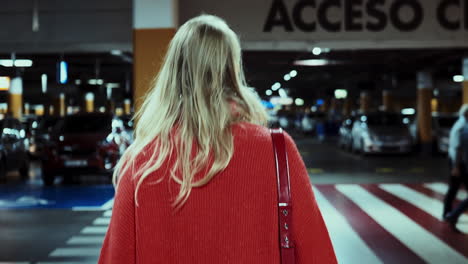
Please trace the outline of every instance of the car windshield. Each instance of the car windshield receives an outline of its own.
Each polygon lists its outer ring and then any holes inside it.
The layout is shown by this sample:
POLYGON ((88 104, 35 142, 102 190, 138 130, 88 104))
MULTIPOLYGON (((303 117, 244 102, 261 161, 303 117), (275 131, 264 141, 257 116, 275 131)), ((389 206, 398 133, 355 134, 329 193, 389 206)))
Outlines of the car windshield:
POLYGON ((65 120, 63 127, 64 133, 86 133, 101 132, 110 131, 112 126, 112 117, 107 115, 95 115, 83 116, 79 115, 77 116, 68 116, 65 120))
POLYGON ((371 115, 363 116, 364 121, 370 126, 403 126, 404 124, 401 116, 397 114, 373 114, 375 115, 371 115))
POLYGON ((439 127, 446 128, 451 128, 456 121, 457 119, 457 117, 439 117, 438 120, 439 127))

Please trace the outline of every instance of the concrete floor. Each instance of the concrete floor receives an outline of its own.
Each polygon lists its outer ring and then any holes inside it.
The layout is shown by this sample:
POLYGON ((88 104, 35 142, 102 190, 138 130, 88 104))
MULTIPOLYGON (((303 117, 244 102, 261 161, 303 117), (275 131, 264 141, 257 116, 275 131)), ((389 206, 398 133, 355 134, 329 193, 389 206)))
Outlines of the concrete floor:
MULTIPOLYGON (((421 249, 424 243, 420 238, 415 237, 414 245, 404 239, 408 237, 396 231, 403 229, 425 238, 429 237, 438 243, 442 240, 443 248, 434 252, 453 258, 444 263, 468 263, 464 262, 468 256, 468 247, 455 247, 446 241, 455 239, 460 243, 468 245, 468 236, 454 237, 443 222, 433 216, 428 215, 427 210, 437 211, 442 194, 433 190, 443 188, 448 163, 444 157, 421 157, 417 155, 364 157, 340 150, 332 141, 323 143, 304 137, 297 137, 296 142, 302 154, 315 188, 316 197, 329 230, 340 263, 436 263, 422 257, 421 249), (424 203, 406 206, 407 202, 397 195, 406 192, 417 197, 415 190, 425 195, 424 199, 434 199, 430 209, 424 203), (402 226, 392 226, 392 222, 371 213, 377 209, 402 212, 398 219, 402 226), (363 204, 358 200, 368 195, 371 202, 363 204), (428 234, 428 225, 437 232, 428 234), (421 213, 416 217, 411 212, 421 213), (425 217, 420 223, 421 214, 425 217), (385 189, 387 193, 380 193, 385 189), (391 185, 380 185, 386 183, 391 185)), ((39 171, 37 167, 32 172, 30 182, 18 182, 13 175, 8 184, 0 184, 0 263, 95 263, 107 226, 111 212, 108 207, 101 207, 109 201, 109 190, 113 188, 100 178, 88 179, 84 184, 74 185, 60 184, 53 189, 55 196, 46 196, 53 206, 44 205, 39 209, 35 207, 2 209, 2 202, 9 200, 4 194, 17 188, 23 191, 26 185, 31 197, 44 194, 40 181, 38 177, 39 171), (93 193, 88 201, 75 200, 73 196, 81 196, 85 192, 93 193), (64 206, 58 206, 58 202, 54 203, 53 199, 61 200, 68 199, 64 206)))

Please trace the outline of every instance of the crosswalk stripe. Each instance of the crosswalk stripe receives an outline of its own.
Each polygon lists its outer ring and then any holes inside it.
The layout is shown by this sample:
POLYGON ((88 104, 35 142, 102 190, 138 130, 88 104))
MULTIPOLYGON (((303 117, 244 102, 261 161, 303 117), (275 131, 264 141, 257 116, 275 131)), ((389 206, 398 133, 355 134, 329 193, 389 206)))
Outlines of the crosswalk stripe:
POLYGON ((338 263, 344 264, 351 263, 349 264, 358 263, 383 263, 365 243, 357 233, 353 229, 346 220, 326 199, 320 191, 314 188, 315 197, 328 229, 335 251, 338 263))
POLYGON ((55 261, 39 262, 35 262, 35 264, 96 264, 96 260, 92 261, 55 261))
POLYGON ((112 210, 108 210, 104 212, 103 216, 106 217, 111 217, 112 213, 112 210))
POLYGON ((88 226, 84 228, 83 228, 81 232, 83 234, 102 234, 102 235, 106 234, 108 227, 106 226, 88 226))
POLYGON ((102 244, 104 239, 104 236, 72 236, 67 242, 67 244, 72 245, 87 245, 98 244, 102 244))
MULTIPOLYGON (((427 196, 411 189, 405 186, 398 184, 379 184, 380 188, 410 203, 431 215, 437 219, 442 220, 443 203, 436 199, 427 196)), ((468 233, 468 215, 463 214, 460 218, 460 220, 457 226, 463 233, 468 233)))
POLYGON ((78 247, 74 248, 58 248, 53 251, 48 255, 51 257, 95 257, 99 256, 101 248, 102 247, 95 247, 91 248, 87 247, 85 248, 81 247, 78 247))
POLYGON ((110 218, 103 217, 99 217, 101 218, 98 218, 93 221, 93 225, 109 225, 110 221, 110 218))
MULTIPOLYGON (((444 195, 447 193, 448 189, 448 185, 444 183, 427 183, 429 184, 424 184, 424 186, 434 191, 443 195, 444 195)), ((463 189, 463 186, 460 186, 460 188, 457 194, 457 199, 462 200, 467 198, 467 191, 463 189)))
POLYGON ((384 228, 403 243, 415 253, 428 263, 445 263, 449 258, 451 263, 455 264, 460 263, 468 263, 468 259, 457 252, 432 234, 427 231, 396 209, 390 206, 361 187, 353 185, 337 185, 336 189, 342 193, 356 204, 376 221, 384 228))

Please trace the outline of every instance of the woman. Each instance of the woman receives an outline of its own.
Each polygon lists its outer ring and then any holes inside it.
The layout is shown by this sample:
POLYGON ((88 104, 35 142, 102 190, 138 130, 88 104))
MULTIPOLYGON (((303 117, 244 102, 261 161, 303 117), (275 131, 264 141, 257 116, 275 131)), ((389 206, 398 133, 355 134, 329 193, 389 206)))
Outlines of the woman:
MULTIPOLYGON (((214 16, 203 15, 190 20, 178 30, 170 45, 160 73, 137 115, 136 138, 116 167, 114 177, 117 187, 112 219, 102 249, 99 263, 126 264, 141 263, 280 263, 279 250, 276 179, 272 143, 269 130, 265 127, 267 116, 257 97, 246 86, 241 65, 241 51, 238 38, 225 22, 214 16)), ((286 134, 286 142, 290 168, 293 205, 293 226, 297 255, 297 263, 336 263, 335 257, 326 228, 314 199, 306 168, 291 137, 286 134)))

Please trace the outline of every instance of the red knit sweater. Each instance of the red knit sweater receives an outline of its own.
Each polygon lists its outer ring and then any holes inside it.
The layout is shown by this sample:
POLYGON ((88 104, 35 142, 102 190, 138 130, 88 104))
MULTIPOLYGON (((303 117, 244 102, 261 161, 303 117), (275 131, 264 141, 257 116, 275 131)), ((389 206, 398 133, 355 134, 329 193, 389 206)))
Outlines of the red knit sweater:
MULTIPOLYGON (((123 175, 117 191, 110 225, 102 249, 99 263, 104 264, 195 263, 205 264, 218 263, 232 263, 279 264, 279 249, 277 203, 277 187, 271 137, 267 128, 243 122, 232 126, 232 131, 234 138, 234 154, 227 168, 214 177, 206 186, 193 189, 187 202, 180 211, 174 212, 171 203, 178 192, 178 185, 164 175, 165 169, 159 169, 147 178, 138 193, 139 206, 135 205, 134 199, 135 181, 130 173, 123 175), (153 180, 164 177, 164 181, 158 184, 148 184, 153 180)), ((306 169, 294 142, 286 133, 286 141, 291 179, 291 189, 293 204, 293 238, 296 244, 296 263, 337 263, 329 236, 314 197, 306 169)))

